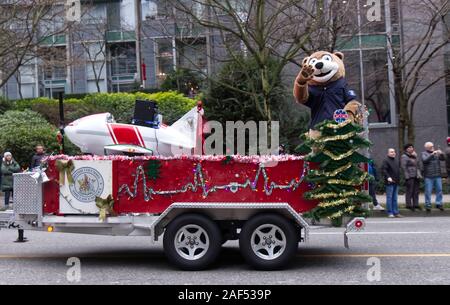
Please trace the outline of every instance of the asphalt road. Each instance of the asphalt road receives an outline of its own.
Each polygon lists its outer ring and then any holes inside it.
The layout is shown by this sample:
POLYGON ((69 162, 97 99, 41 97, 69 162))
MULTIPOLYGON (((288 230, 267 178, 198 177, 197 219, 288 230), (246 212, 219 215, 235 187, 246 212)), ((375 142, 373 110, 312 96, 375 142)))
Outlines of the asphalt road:
POLYGON ((36 232, 27 232, 28 243, 20 244, 12 243, 16 237, 16 231, 0 230, 0 284, 187 284, 348 284, 450 284, 450 218, 442 217, 423 217, 410 219, 369 219, 367 229, 364 233, 350 235, 350 250, 346 250, 343 245, 342 229, 325 229, 315 230, 308 245, 301 244, 294 260, 286 270, 273 272, 260 272, 252 270, 242 261, 236 241, 225 244, 219 260, 211 270, 200 272, 182 272, 172 267, 165 259, 161 244, 152 245, 148 237, 108 237, 36 232), (69 257, 77 257, 80 261, 80 281, 76 283, 78 273, 66 265, 69 257))

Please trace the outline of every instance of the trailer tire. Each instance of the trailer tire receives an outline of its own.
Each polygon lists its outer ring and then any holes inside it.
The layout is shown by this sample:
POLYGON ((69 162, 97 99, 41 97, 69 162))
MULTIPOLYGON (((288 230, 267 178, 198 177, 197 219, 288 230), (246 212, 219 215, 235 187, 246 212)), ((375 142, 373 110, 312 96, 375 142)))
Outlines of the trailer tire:
POLYGON ((277 214, 261 214, 253 217, 246 222, 243 227, 240 234, 239 244, 242 255, 249 264, 255 268, 261 270, 275 270, 283 268, 295 254, 298 248, 298 240, 297 231, 293 223, 284 217, 277 214))
POLYGON ((209 267, 217 259, 221 249, 222 235, 218 225, 213 221, 207 217, 199 214, 185 214, 178 217, 168 224, 165 231, 163 243, 165 253, 170 262, 182 269, 190 271, 203 270, 209 267))

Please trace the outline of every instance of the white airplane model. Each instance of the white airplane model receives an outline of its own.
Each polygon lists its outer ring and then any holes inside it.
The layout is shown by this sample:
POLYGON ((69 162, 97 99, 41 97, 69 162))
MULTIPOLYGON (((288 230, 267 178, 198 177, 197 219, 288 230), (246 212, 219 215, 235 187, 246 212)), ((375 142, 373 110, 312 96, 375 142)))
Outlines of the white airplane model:
POLYGON ((113 116, 109 113, 105 113, 88 116, 75 121, 71 123, 64 129, 65 133, 70 141, 81 149, 83 153, 96 155, 117 154, 123 154, 125 153, 151 155, 169 156, 194 153, 194 149, 198 146, 197 142, 202 128, 202 116, 204 111, 200 105, 191 110, 171 126, 160 124, 159 128, 146 127, 128 124, 120 124, 115 122, 113 116))

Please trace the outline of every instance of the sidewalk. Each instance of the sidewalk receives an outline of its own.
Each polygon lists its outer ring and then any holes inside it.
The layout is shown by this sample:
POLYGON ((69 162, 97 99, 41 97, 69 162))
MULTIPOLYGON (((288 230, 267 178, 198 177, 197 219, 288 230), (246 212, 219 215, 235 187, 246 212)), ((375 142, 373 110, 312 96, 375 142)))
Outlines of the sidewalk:
MULTIPOLYGON (((423 193, 419 195, 419 203, 423 210, 424 211, 417 211, 413 212, 407 209, 406 208, 405 199, 405 195, 399 195, 398 199, 399 205, 399 210, 401 215, 407 217, 425 217, 429 216, 444 217, 450 217, 450 194, 443 195, 443 202, 446 209, 444 212, 435 209, 435 196, 433 193, 432 200, 432 205, 433 209, 432 209, 431 213, 427 213, 424 208, 425 202, 425 196, 423 193)), ((375 211, 371 210, 371 217, 385 217, 387 216, 385 211, 375 211)), ((386 207, 386 195, 384 194, 382 195, 377 195, 377 199, 380 204, 384 207, 386 207)))
MULTIPOLYGON (((377 199, 380 204, 385 205, 386 203, 386 195, 384 194, 382 195, 377 195, 377 199)), ((406 200, 405 199, 405 195, 399 195, 398 197, 398 201, 399 205, 405 205, 406 200)), ((449 204, 450 202, 450 194, 445 194, 443 197, 443 203, 445 204, 449 204)), ((425 203, 425 197, 424 193, 421 193, 419 196, 419 204, 424 205, 425 203)), ((435 196, 433 193, 432 198, 432 202, 434 206, 435 200, 435 196)))

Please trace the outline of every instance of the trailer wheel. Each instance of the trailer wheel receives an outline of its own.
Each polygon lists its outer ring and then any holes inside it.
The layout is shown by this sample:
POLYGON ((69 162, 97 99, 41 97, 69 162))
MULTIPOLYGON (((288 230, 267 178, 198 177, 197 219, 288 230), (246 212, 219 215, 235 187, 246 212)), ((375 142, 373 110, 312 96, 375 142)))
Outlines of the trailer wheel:
POLYGON ((239 240, 240 250, 243 256, 248 263, 257 269, 264 270, 274 270, 279 269, 286 265, 296 252, 298 245, 298 239, 295 227, 289 220, 277 214, 261 214, 255 216, 246 222, 242 229, 239 240))
POLYGON ((222 237, 220 230, 217 224, 205 216, 197 214, 186 214, 178 217, 169 224, 166 229, 163 242, 165 252, 168 259, 175 265, 184 270, 201 270, 210 266, 216 259, 220 253, 222 237))

